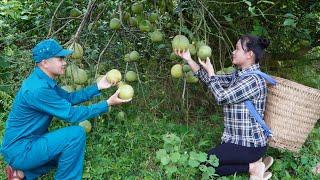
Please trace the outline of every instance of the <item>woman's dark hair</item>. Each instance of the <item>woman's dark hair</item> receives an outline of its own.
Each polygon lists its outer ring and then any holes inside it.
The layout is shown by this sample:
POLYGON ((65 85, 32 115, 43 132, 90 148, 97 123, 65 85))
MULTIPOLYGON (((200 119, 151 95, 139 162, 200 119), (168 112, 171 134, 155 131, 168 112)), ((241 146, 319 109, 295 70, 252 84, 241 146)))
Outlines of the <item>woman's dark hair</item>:
POLYGON ((258 63, 262 58, 264 53, 264 49, 265 49, 269 46, 269 42, 267 39, 260 37, 252 35, 247 34, 240 37, 240 39, 241 45, 245 52, 247 52, 251 51, 254 53, 255 57, 255 63, 258 63))

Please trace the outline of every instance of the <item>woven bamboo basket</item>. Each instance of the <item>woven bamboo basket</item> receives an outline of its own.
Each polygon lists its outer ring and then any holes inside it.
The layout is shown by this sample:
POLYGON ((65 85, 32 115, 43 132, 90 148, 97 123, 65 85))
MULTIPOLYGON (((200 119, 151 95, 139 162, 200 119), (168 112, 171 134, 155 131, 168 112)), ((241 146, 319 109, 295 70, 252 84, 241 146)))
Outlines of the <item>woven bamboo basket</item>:
POLYGON ((311 88, 294 82, 289 80, 277 77, 273 77, 278 81, 277 85, 273 86, 268 84, 268 91, 266 109, 264 118, 269 127, 272 131, 274 136, 269 140, 269 145, 272 147, 289 150, 294 152, 298 152, 304 143, 317 121, 320 117, 320 90, 311 88))

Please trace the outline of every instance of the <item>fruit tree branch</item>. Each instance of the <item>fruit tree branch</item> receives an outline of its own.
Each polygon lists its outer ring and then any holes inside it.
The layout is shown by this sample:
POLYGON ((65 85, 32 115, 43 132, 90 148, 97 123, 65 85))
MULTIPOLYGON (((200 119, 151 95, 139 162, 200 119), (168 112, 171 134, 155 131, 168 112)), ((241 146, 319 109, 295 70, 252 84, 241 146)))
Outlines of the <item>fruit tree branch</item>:
POLYGON ((58 11, 58 10, 64 1, 65 0, 61 0, 54 12, 54 13, 51 19, 50 23, 49 32, 48 30, 47 38, 50 37, 52 30, 53 22, 54 18, 56 15, 58 11))

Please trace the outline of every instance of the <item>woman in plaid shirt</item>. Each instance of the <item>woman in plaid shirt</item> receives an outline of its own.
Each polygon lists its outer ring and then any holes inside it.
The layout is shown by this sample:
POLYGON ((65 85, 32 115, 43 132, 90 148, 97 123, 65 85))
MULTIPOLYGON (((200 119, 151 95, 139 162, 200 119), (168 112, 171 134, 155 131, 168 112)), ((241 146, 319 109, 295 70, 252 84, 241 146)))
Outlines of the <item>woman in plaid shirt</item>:
POLYGON ((209 58, 204 62, 199 59, 200 66, 192 59, 188 50, 183 52, 176 49, 175 53, 187 61, 195 75, 206 84, 216 99, 218 104, 223 105, 224 117, 224 132, 222 138, 222 143, 209 151, 208 155, 216 155, 219 159, 219 166, 216 170, 219 175, 228 175, 238 173, 249 172, 251 179, 255 178, 260 179, 267 179, 271 177, 271 172, 265 173, 267 165, 259 160, 265 154, 267 147, 267 137, 264 133, 262 128, 250 114, 244 103, 245 100, 251 100, 259 114, 263 117, 265 109, 267 88, 266 87, 266 81, 258 75, 254 74, 249 75, 239 78, 243 74, 253 71, 260 70, 259 63, 263 55, 264 49, 268 47, 269 43, 266 39, 250 35, 244 35, 238 41, 235 49, 232 54, 232 63, 240 69, 231 74, 221 75, 215 75, 214 70, 209 58))

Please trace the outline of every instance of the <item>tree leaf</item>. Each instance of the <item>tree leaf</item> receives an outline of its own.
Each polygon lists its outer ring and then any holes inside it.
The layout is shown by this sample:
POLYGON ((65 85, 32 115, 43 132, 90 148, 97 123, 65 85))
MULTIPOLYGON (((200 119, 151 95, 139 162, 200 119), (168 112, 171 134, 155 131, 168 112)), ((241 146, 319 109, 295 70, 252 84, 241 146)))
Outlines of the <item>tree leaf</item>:
POLYGON ((291 26, 295 27, 296 25, 296 23, 294 19, 288 18, 290 19, 286 19, 283 24, 285 26, 291 26))

